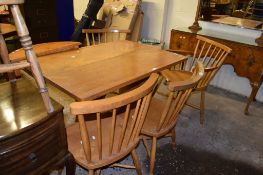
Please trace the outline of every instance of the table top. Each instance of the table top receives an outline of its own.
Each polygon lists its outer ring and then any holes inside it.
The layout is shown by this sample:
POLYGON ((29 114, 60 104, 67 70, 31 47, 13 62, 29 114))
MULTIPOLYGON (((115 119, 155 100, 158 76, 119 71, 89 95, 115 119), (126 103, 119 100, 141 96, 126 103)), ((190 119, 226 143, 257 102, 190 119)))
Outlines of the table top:
POLYGON ((117 42, 106 43, 98 45, 85 47, 70 51, 39 57, 39 62, 43 72, 45 79, 58 88, 74 98, 78 101, 89 100, 97 98, 110 92, 135 82, 149 76, 152 72, 156 72, 169 67, 185 60, 185 56, 176 54, 166 51, 154 46, 145 45, 129 41, 115 41, 117 42))
POLYGON ((251 29, 255 29, 259 27, 263 22, 261 21, 254 20, 242 18, 232 17, 225 17, 221 18, 213 20, 213 22, 225 24, 229 24, 230 25, 242 27, 251 29))
POLYGON ((13 25, 12 24, 0 23, 0 34, 4 36, 4 37, 8 37, 6 35, 12 34, 16 32, 16 27, 13 25))

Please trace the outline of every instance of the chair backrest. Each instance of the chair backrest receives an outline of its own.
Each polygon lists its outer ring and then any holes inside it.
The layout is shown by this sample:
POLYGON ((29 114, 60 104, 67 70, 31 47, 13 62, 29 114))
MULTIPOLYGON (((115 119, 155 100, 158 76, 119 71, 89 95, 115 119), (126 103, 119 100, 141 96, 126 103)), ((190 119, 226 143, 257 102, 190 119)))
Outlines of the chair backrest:
POLYGON ((75 102, 70 105, 70 109, 72 114, 76 115, 79 121, 82 144, 85 155, 88 162, 101 161, 105 161, 107 158, 110 162, 110 157, 118 155, 118 157, 128 155, 122 153, 135 147, 139 141, 139 135, 148 109, 152 94, 154 88, 158 79, 158 74, 153 73, 143 85, 133 90, 123 94, 109 98, 91 101, 75 102), (90 121, 88 122, 84 120, 84 115, 90 121))
POLYGON ((87 44, 88 46, 93 45, 119 40, 124 40, 126 39, 128 34, 131 33, 130 30, 126 30, 110 29, 84 29, 83 28, 82 33, 85 33, 86 35, 87 44))
POLYGON ((185 104, 193 89, 204 75, 204 68, 202 63, 198 62, 193 70, 193 72, 192 76, 188 79, 181 81, 176 81, 174 82, 172 81, 168 83, 169 94, 165 102, 165 103, 159 123, 157 129, 157 131, 167 132, 171 130, 170 129, 174 127, 177 121, 178 117, 179 114, 185 104))
POLYGON ((3 59, 5 64, 1 65, 0 68, 0 73, 7 72, 11 72, 15 70, 30 67, 32 71, 33 76, 35 79, 42 97, 43 101, 48 113, 50 113, 54 111, 54 109, 49 96, 47 87, 46 87, 42 72, 38 62, 37 59, 36 55, 32 47, 32 41, 29 35, 29 32, 23 17, 20 10, 19 5, 20 4, 24 3, 24 0, 0 0, 0 5, 7 5, 11 12, 13 17, 18 36, 20 37, 20 41, 22 46, 25 51, 28 60, 15 63, 11 63, 9 59, 8 52, 6 46, 6 44, 2 35, 0 33, 0 44, 1 50, 0 48, 1 54, 0 52, 1 57, 6 57, 3 59))
POLYGON ((186 64, 188 68, 185 68, 191 71, 195 66, 197 62, 200 62, 204 64, 205 70, 205 74, 203 78, 199 83, 197 87, 198 88, 205 88, 216 73, 223 63, 227 56, 232 50, 232 49, 222 44, 202 36, 197 35, 197 44, 194 51, 192 59, 188 59, 188 63, 186 64))

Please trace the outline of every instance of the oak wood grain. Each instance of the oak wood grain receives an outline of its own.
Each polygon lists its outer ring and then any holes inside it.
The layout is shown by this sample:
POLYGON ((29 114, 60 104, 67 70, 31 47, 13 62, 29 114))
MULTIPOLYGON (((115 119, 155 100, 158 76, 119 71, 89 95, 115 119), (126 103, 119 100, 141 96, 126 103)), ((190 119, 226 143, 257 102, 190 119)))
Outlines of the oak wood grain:
POLYGON ((77 50, 70 51, 49 55, 50 56, 39 57, 39 62, 43 71, 44 77, 51 83, 74 98, 79 101, 91 99, 94 99, 114 90, 118 89, 142 79, 148 76, 153 72, 157 72, 164 69, 181 62, 185 60, 185 56, 175 54, 165 51, 153 46, 144 45, 129 41, 117 41, 109 43, 104 43, 99 45, 84 47, 77 50))
MULTIPOLYGON (((36 55, 37 56, 41 56, 48 55, 60 52, 71 50, 78 49, 81 43, 77 42, 69 42, 63 41, 65 42, 54 42, 44 43, 33 45, 33 50, 35 51, 36 55)), ((20 61, 26 59, 26 57, 25 52, 23 48, 11 52, 9 55, 9 58, 11 62, 15 62, 20 61)))

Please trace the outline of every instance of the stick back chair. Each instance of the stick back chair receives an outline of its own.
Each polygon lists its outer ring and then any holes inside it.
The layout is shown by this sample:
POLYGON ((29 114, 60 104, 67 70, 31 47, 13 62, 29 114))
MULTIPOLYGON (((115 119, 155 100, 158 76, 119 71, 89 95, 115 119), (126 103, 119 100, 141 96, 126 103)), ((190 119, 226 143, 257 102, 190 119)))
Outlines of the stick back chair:
POLYGON ((198 61, 203 63, 205 68, 205 74, 201 81, 198 84, 194 89, 194 91, 199 91, 201 95, 200 104, 198 105, 187 103, 187 105, 196 109, 200 110, 200 124, 204 124, 204 117, 205 95, 205 91, 209 83, 215 75, 232 49, 222 44, 202 36, 196 35, 197 40, 197 44, 194 51, 193 55, 188 57, 187 61, 182 64, 180 68, 182 70, 166 70, 162 71, 162 75, 166 78, 167 81, 174 81, 191 76, 193 69, 198 61))
POLYGON ((67 134, 69 151, 72 153, 77 163, 88 170, 88 174, 91 175, 102 167, 110 165, 131 168, 131 166, 118 164, 113 164, 131 153, 137 173, 141 175, 141 169, 135 149, 140 140, 139 136, 149 105, 152 96, 152 92, 158 79, 158 74, 153 73, 143 85, 133 90, 126 93, 108 98, 91 101, 75 102, 70 105, 71 113, 77 116, 79 123, 76 123, 67 128, 67 134))
POLYGON ((143 140, 144 145, 146 149, 148 158, 150 162, 150 174, 152 175, 154 173, 155 155, 156 153, 157 139, 171 133, 173 145, 175 146, 175 128, 179 115, 179 114, 188 98, 192 90, 197 84, 204 74, 204 69, 202 63, 197 63, 196 67, 193 70, 193 74, 187 79, 180 81, 170 81, 168 85, 169 93, 168 97, 165 101, 155 97, 152 98, 148 112, 141 132, 143 140), (149 150, 145 136, 152 138, 152 144, 151 151, 149 150))
POLYGON ((17 31, 22 47, 24 48, 27 59, 28 60, 18 62, 16 63, 12 63, 10 62, 7 49, 6 44, 2 35, 0 35, 1 54, 4 64, 0 65, 0 73, 4 73, 7 72, 9 73, 19 69, 26 68, 31 68, 34 77, 38 86, 40 92, 42 96, 47 112, 53 112, 53 106, 52 106, 44 80, 36 55, 32 48, 32 41, 29 35, 29 32, 22 15, 19 8, 19 5, 24 3, 24 0, 0 0, 0 5, 8 5, 8 7, 11 11, 17 31))
POLYGON ((104 28, 106 29, 84 29, 83 28, 82 33, 85 33, 86 37, 87 43, 88 46, 92 45, 96 45, 97 44, 110 42, 118 40, 125 40, 131 32, 129 31, 131 30, 124 30, 112 29, 108 29, 104 28))

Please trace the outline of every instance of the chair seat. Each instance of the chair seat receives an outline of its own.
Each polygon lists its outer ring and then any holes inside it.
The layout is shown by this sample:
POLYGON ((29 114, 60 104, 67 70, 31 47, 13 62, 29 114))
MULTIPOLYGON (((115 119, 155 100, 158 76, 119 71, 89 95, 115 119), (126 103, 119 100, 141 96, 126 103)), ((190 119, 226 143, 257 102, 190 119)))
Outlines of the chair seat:
MULTIPOLYGON (((97 134, 97 130, 96 126, 97 126, 96 120, 86 121, 86 125, 88 130, 89 135, 92 141, 91 146, 92 157, 90 162, 88 162, 85 156, 83 147, 81 143, 81 139, 79 126, 78 122, 67 128, 68 149, 74 156, 76 162, 85 168, 90 169, 95 169, 115 162, 127 155, 133 150, 140 140, 136 139, 133 143, 128 146, 122 146, 120 154, 117 150, 118 148, 118 144, 113 144, 113 154, 109 157, 109 139, 104 139, 110 137, 111 125, 112 121, 108 118, 101 119, 102 135, 103 140, 102 145, 102 160, 99 160, 99 156, 98 149, 96 145, 97 140, 96 138, 97 134)), ((115 135, 114 139, 115 139, 114 143, 119 143, 121 128, 122 128, 120 123, 124 120, 122 116, 117 116, 116 125, 115 135)), ((127 137, 124 138, 124 143, 127 143, 127 137)))
POLYGON ((159 131, 157 129, 159 122, 160 124, 160 120, 165 104, 165 102, 161 100, 154 97, 153 97, 151 101, 151 103, 142 129, 141 132, 143 134, 150 136, 158 137, 162 136, 166 134, 173 128, 173 124, 171 124, 171 126, 165 128, 159 131))
POLYGON ((192 76, 192 72, 188 71, 180 70, 171 70, 165 69, 167 70, 163 70, 161 73, 163 77, 164 76, 167 81, 171 81, 175 82, 178 81, 182 81, 188 79, 192 76))

